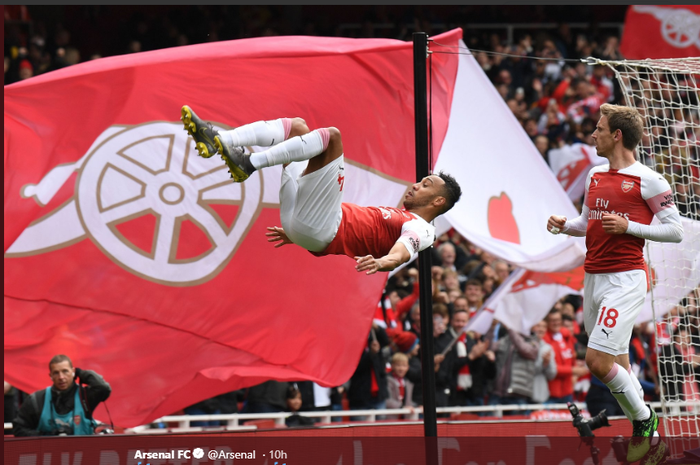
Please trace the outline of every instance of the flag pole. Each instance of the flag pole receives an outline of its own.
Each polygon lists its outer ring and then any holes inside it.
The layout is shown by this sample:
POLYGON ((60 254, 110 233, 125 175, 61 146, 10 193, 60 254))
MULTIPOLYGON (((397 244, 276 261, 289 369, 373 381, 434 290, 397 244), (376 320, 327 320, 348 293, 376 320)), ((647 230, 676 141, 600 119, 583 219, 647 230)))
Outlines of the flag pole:
MULTIPOLYGON (((420 251, 418 260, 420 293, 419 298, 420 307, 422 374, 423 396, 424 433, 425 438, 437 438, 435 391, 432 302, 431 249, 420 251)), ((422 32, 415 32, 413 38, 414 98, 415 120, 416 180, 419 181, 430 174, 430 169, 428 157, 428 131, 426 77, 427 48, 428 38, 427 34, 422 32)), ((426 463, 437 463, 437 449, 434 454, 429 452, 432 447, 426 447, 426 463)), ((426 441, 426 445, 436 441, 426 441)))

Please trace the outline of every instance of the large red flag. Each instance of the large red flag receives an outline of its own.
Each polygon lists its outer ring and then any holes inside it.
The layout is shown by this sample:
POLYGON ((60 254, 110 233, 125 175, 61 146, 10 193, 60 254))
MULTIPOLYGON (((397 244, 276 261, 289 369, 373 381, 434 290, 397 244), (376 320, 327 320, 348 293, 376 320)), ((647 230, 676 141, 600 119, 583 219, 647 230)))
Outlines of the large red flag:
MULTIPOLYGON (((316 258, 295 245, 274 249, 265 239, 265 226, 279 225, 279 167, 262 170, 243 184, 232 184, 219 159, 199 159, 178 118, 183 103, 222 129, 258 120, 301 116, 311 128, 334 126, 342 131, 346 158, 346 201, 367 205, 398 205, 408 185, 415 181, 412 44, 395 40, 294 37, 275 37, 204 44, 108 58, 69 67, 5 87, 4 121, 5 203, 4 268, 5 380, 29 393, 48 385, 47 362, 55 354, 66 353, 77 366, 102 373, 114 389, 109 403, 115 424, 127 427, 145 423, 206 398, 269 379, 288 380, 309 379, 328 386, 346 382, 356 367, 386 275, 357 273, 348 257, 316 258)), ((437 151, 446 133, 457 67, 457 55, 433 55, 433 125, 437 151)), ((456 47, 461 29, 434 38, 456 47)))
POLYGON ((624 31, 621 42, 621 51, 627 59, 645 59, 695 57, 700 56, 700 5, 635 5, 629 7, 626 15, 624 31))

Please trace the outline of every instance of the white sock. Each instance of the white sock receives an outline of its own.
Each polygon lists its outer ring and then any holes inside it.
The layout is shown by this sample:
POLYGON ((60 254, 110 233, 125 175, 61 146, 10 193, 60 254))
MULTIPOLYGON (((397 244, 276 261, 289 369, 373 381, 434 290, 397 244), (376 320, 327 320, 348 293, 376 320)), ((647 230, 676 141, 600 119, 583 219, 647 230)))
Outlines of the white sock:
POLYGON ((641 400, 644 401, 644 392, 639 380, 636 375, 632 372, 631 367, 631 365, 628 369, 628 372, 631 378, 633 384, 641 400))
POLYGON ((227 131, 219 131, 219 135, 224 143, 230 146, 244 147, 247 146, 272 146, 285 140, 291 126, 291 120, 287 117, 274 120, 266 121, 259 121, 249 124, 227 131))
POLYGON ((618 403, 623 411, 623 412, 630 422, 634 421, 633 420, 632 414, 630 412, 626 407, 619 402, 618 403))
POLYGON ((629 373, 622 367, 615 363, 609 374, 602 380, 608 387, 624 411, 629 413, 633 420, 645 420, 649 418, 650 413, 648 408, 640 398, 629 373))
POLYGON ((256 169, 277 165, 308 160, 323 152, 328 147, 328 129, 318 129, 304 135, 293 137, 264 151, 251 154, 250 161, 256 169))

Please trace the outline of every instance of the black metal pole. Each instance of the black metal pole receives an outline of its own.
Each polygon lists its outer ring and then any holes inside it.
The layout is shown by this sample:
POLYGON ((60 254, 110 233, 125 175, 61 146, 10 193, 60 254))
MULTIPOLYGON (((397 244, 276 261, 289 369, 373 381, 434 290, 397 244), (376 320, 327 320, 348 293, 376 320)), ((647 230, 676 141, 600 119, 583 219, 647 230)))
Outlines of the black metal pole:
MULTIPOLYGON (((419 253, 418 263, 420 292, 419 301, 420 306, 422 373, 423 397, 424 432, 425 438, 437 438, 437 432, 434 358, 433 335, 431 258, 431 251, 427 249, 419 253)), ((417 181, 430 174, 430 170, 428 158, 428 130, 426 81, 427 41, 427 33, 418 32, 413 34, 414 84, 414 92, 416 151, 416 177, 417 181)), ((432 462, 432 455, 426 449, 426 456, 428 463, 432 462)))

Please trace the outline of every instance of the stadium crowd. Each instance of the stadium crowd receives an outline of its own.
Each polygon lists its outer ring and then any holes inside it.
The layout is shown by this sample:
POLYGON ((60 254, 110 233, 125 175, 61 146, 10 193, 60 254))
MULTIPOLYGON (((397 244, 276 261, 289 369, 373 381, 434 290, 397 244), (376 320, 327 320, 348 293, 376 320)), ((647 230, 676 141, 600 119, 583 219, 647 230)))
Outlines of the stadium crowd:
MULTIPOLYGON (((543 321, 535 325, 526 337, 495 320, 486 335, 462 331, 484 302, 514 269, 511 265, 476 247, 453 230, 439 237, 433 249, 432 285, 434 333, 430 342, 435 349, 437 407, 506 404, 557 403, 573 400, 587 401, 591 416, 606 408, 608 415, 624 415, 607 387, 590 375, 585 363, 587 337, 583 329, 582 298, 576 294, 560 298, 543 321)), ((414 28, 435 34, 459 25, 459 15, 448 20, 415 8, 396 18, 380 7, 370 10, 359 29, 345 29, 332 23, 308 22, 294 28, 264 8, 214 9, 193 7, 191 12, 173 8, 161 16, 135 13, 118 24, 112 45, 101 43, 93 26, 79 31, 33 19, 26 7, 5 7, 5 85, 106 55, 137 52, 210 41, 279 34, 378 36, 408 40, 414 28)), ((464 41, 545 160, 552 149, 577 142, 593 145, 591 137, 603 102, 623 103, 619 85, 607 66, 590 66, 573 60, 590 56, 606 59, 622 59, 617 32, 603 34, 597 29, 574 31, 565 21, 555 29, 524 30, 510 44, 501 33, 485 30, 465 30, 464 41)), ((187 414, 400 408, 422 404, 420 349, 426 342, 420 340, 417 271, 410 266, 389 279, 356 370, 346 384, 328 389, 306 380, 294 383, 271 381, 203 401, 184 409, 187 414)), ((636 326, 630 345, 630 362, 643 387, 648 400, 659 400, 659 377, 669 380, 663 392, 700 400, 700 379, 688 369, 700 353, 700 296, 697 289, 673 310, 673 324, 655 327, 652 322, 636 326), (661 350, 656 351, 655 328, 661 340, 661 350), (665 361, 658 369, 657 358, 662 354, 665 361)), ((680 180, 677 194, 691 199, 677 202, 682 215, 698 219, 697 202, 692 200, 694 192, 700 192, 700 174, 690 168, 664 172, 669 177, 680 180)), ((5 421, 11 421, 23 396, 5 382, 5 421)), ((700 139, 684 128, 672 128, 658 137, 700 139)), ((96 7, 83 7, 79 24, 89 24, 101 11, 96 7)), ((305 424, 310 420, 296 415, 288 418, 288 425, 305 424)), ((669 156, 662 151, 656 157, 669 156)))

